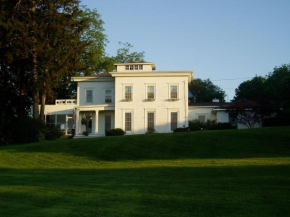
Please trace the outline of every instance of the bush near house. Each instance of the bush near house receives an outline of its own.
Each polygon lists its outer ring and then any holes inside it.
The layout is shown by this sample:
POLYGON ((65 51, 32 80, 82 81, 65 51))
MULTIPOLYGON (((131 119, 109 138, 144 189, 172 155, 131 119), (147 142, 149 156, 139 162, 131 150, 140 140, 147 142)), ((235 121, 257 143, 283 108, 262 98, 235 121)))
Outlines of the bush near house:
POLYGON ((125 134, 126 134, 126 132, 120 128, 115 128, 117 129, 106 130, 105 132, 106 136, 121 136, 125 134))
POLYGON ((182 128, 176 128, 174 131, 174 133, 179 132, 186 132, 190 131, 189 127, 186 127, 182 128))
POLYGON ((62 137, 64 133, 61 130, 59 126, 54 126, 52 127, 48 129, 47 129, 45 137, 46 140, 54 140, 58 139, 62 137))
POLYGON ((220 130, 231 129, 235 129, 237 128, 230 123, 223 123, 217 122, 213 120, 209 120, 206 122, 200 122, 199 120, 195 119, 196 120, 189 121, 189 127, 190 131, 210 130, 220 130))

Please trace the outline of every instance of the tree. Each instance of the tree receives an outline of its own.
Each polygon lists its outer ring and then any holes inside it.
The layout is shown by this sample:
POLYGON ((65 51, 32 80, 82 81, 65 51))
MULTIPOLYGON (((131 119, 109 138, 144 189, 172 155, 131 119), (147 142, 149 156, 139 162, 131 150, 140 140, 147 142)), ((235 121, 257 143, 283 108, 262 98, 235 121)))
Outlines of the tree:
POLYGON ((264 77, 260 76, 255 76, 253 79, 242 82, 236 90, 235 89, 236 94, 234 98, 234 100, 246 99, 255 101, 260 102, 262 102, 267 101, 268 97, 266 90, 266 80, 264 77))
POLYGON ((266 76, 266 80, 267 96, 269 99, 272 105, 278 106, 278 107, 286 109, 290 109, 290 64, 285 64, 279 67, 275 67, 272 73, 270 73, 266 76))
POLYGON ((274 107, 286 108, 290 108, 290 94, 289 96, 290 88, 290 64, 285 64, 279 67, 275 67, 273 71, 264 77, 260 76, 256 76, 252 79, 241 83, 236 90, 236 94, 234 98, 236 100, 242 99, 246 99, 264 103, 270 103, 274 107))
POLYGON ((246 126, 249 128, 254 128, 257 123, 260 124, 267 118, 271 116, 275 111, 270 104, 259 102, 257 102, 249 100, 242 99, 236 101, 231 104, 230 108, 227 109, 227 112, 229 112, 230 117, 238 123, 246 126))
POLYGON ((198 78, 199 79, 194 79, 189 85, 189 89, 193 95, 194 97, 194 102, 211 102, 214 98, 218 99, 222 102, 225 102, 225 98, 226 96, 225 91, 224 91, 219 87, 213 84, 210 80, 210 79, 203 80, 198 78))

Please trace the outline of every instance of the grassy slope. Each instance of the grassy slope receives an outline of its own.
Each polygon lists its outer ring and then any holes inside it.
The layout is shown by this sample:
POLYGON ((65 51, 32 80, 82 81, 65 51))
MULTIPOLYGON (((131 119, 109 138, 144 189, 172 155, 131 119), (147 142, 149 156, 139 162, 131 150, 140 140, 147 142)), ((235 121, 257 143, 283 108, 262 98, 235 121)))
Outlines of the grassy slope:
POLYGON ((56 141, 37 144, 17 145, 0 148, 0 216, 145 216, 260 216, 289 216, 290 210, 290 127, 285 127, 248 130, 220 131, 212 131, 172 134, 159 134, 119 137, 56 141))

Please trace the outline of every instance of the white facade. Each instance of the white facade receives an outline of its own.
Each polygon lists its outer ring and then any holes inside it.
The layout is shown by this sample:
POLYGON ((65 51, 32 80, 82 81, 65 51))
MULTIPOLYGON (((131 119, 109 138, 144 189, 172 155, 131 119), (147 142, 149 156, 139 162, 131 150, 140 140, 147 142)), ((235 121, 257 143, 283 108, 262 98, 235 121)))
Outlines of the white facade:
MULTIPOLYGON (((95 76, 72 77, 78 83, 77 90, 77 98, 73 105, 62 105, 64 108, 59 105, 46 105, 45 115, 49 116, 49 120, 55 121, 55 117, 50 117, 51 115, 66 114, 66 120, 71 117, 76 113, 75 124, 75 131, 76 135, 82 135, 84 131, 89 131, 91 136, 101 136, 105 135, 105 129, 111 129, 120 128, 126 131, 126 134, 143 134, 150 130, 163 133, 172 132, 175 128, 188 126, 188 84, 192 79, 192 71, 161 71, 154 71, 155 67, 154 63, 128 63, 124 64, 116 64, 116 72, 112 72, 95 76), (81 124, 86 121, 87 124, 81 124)), ((66 125, 70 124, 66 121, 66 125)))

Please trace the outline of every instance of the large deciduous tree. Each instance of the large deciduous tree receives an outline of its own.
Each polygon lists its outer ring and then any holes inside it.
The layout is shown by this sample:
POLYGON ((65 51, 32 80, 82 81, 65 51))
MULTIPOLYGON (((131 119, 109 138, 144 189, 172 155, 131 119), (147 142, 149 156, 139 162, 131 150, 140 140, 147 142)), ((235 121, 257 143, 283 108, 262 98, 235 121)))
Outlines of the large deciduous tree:
POLYGON ((220 100, 220 102, 225 102, 225 98, 226 96, 225 91, 222 90, 219 86, 215 85, 208 79, 204 80, 197 78, 198 79, 194 79, 189 85, 189 89, 193 95, 193 98, 194 102, 210 102, 215 98, 220 100))
POLYGON ((235 100, 246 99, 264 103, 270 103, 273 107, 288 108, 290 107, 290 64, 285 64, 279 67, 275 67, 273 71, 264 77, 260 76, 256 76, 250 80, 241 83, 236 90, 236 94, 234 98, 235 100))

